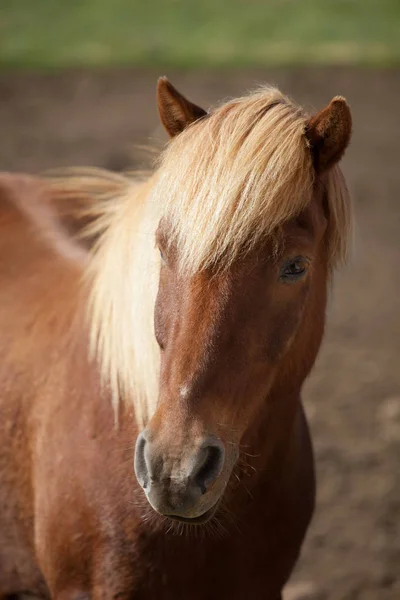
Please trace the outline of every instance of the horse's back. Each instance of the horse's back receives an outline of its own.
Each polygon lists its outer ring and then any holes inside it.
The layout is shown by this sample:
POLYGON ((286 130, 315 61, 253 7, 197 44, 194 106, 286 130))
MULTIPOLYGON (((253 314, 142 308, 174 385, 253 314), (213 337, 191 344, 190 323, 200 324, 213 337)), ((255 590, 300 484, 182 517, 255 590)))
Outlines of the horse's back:
POLYGON ((71 318, 70 294, 78 289, 81 272, 79 249, 60 234, 56 217, 46 204, 49 193, 41 180, 24 176, 0 175, 0 449, 0 597, 16 589, 36 590, 43 593, 42 579, 34 558, 34 496, 32 483, 33 421, 35 402, 42 388, 59 344, 67 333, 71 318))
POLYGON ((40 383, 35 381, 36 372, 41 369, 43 362, 48 368, 50 348, 55 345, 59 347, 68 331, 75 308, 74 298, 79 292, 82 267, 79 257, 79 250, 71 239, 69 247, 67 237, 57 231, 57 218, 48 209, 45 202, 49 194, 42 180, 20 176, 0 176, 0 386, 2 407, 11 396, 13 406, 24 404, 23 397, 32 394, 40 383))
POLYGON ((17 361, 20 366, 24 355, 29 354, 29 363, 37 356, 38 342, 61 331, 67 312, 71 313, 75 307, 70 300, 78 292, 86 256, 84 251, 73 239, 68 237, 49 202, 50 191, 42 180, 31 177, 0 175, 0 326, 1 330, 0 353, 3 362, 9 356, 10 361, 17 361), (29 345, 30 341, 35 344, 36 351, 29 345))

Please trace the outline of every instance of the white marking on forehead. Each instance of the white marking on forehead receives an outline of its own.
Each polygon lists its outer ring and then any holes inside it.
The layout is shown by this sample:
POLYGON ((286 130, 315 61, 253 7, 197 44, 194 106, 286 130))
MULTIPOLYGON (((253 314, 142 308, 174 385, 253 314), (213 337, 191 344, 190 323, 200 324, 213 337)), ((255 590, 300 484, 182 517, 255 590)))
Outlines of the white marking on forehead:
POLYGON ((182 399, 187 399, 187 398, 190 394, 190 385, 188 384, 182 384, 184 385, 180 386, 179 393, 182 399))

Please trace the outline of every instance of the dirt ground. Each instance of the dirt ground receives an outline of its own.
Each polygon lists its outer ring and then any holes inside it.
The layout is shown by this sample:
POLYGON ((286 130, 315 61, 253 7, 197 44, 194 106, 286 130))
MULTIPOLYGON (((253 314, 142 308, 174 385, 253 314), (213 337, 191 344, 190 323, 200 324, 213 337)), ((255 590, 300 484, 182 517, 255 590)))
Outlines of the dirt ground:
MULTIPOLYGON (((351 104, 354 117, 354 138, 343 165, 355 203, 355 249, 351 264, 336 276, 331 296, 326 336, 317 364, 304 390, 304 399, 312 428, 318 472, 318 501, 317 510, 287 597, 305 600, 398 600, 400 596, 400 177, 399 113, 400 71, 369 71, 346 69, 297 69, 235 72, 168 73, 172 81, 196 102, 206 107, 227 97, 239 95, 261 82, 274 83, 307 107, 322 108, 335 94, 345 95, 351 104)), ((79 72, 49 75, 3 73, 0 77, 0 169, 35 172, 52 167, 71 165, 96 165, 116 169, 145 165, 149 158, 133 144, 157 145, 162 138, 154 101, 156 77, 164 73, 113 70, 106 72, 79 72)))

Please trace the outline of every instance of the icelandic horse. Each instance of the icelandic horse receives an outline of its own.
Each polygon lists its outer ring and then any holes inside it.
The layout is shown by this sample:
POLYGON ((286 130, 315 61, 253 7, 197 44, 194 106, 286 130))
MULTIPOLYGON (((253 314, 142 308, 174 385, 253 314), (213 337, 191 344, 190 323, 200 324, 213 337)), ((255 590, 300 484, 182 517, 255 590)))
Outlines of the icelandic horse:
POLYGON ((158 82, 158 108, 162 122, 171 138, 152 173, 145 177, 90 170, 47 179, 6 173, 0 177, 0 595, 3 600, 24 592, 58 600, 109 599, 134 600, 278 599, 297 559, 313 511, 315 489, 312 448, 300 396, 302 384, 312 368, 323 336, 327 288, 333 269, 345 258, 351 211, 348 193, 338 164, 351 138, 351 114, 345 99, 336 96, 325 109, 311 117, 275 88, 265 87, 207 112, 186 99, 163 77, 158 82))

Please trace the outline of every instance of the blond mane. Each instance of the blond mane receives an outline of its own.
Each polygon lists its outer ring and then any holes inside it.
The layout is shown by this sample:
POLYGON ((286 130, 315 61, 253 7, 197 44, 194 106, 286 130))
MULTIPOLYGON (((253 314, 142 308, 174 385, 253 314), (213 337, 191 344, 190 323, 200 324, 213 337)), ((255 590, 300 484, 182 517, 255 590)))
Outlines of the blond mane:
MULTIPOLYGON (((111 389, 114 406, 122 399, 132 401, 139 426, 144 427, 155 409, 158 395, 159 353, 153 330, 153 313, 158 284, 159 255, 155 245, 154 233, 161 218, 167 219, 169 227, 169 243, 176 244, 179 267, 189 274, 218 263, 223 268, 229 266, 239 254, 252 248, 260 239, 274 234, 282 224, 300 212, 310 202, 314 177, 311 155, 305 134, 307 115, 296 105, 276 89, 267 87, 245 97, 225 103, 199 124, 195 123, 172 141, 165 150, 153 175, 145 182, 118 176, 114 189, 107 174, 103 176, 107 202, 101 199, 97 206, 101 214, 91 227, 101 234, 87 272, 87 278, 91 287, 90 313, 92 350, 99 358, 103 380, 111 389)), ((335 166, 327 176, 327 200, 329 212, 328 243, 330 266, 334 266, 345 257, 350 220, 350 201, 340 169, 335 166)), ((102 187, 102 175, 96 174, 96 184, 90 184, 98 193, 102 187)), ((84 179, 75 182, 76 187, 88 186, 84 179)))

